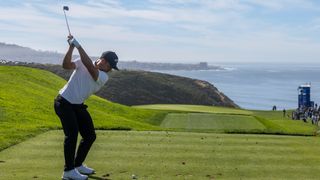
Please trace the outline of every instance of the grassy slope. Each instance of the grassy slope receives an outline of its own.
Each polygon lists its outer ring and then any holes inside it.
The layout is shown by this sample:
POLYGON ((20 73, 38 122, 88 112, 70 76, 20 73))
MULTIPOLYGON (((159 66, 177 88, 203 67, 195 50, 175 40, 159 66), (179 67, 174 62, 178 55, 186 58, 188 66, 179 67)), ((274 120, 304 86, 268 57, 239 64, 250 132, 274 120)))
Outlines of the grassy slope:
MULTIPOLYGON (((59 90, 66 82, 62 79, 55 75, 46 71, 23 67, 0 66, 0 150, 18 142, 42 131, 61 127, 60 122, 53 109, 53 101, 59 90)), ((89 107, 89 112, 91 112, 96 128, 107 129, 125 129, 147 130, 161 129, 154 125, 159 125, 166 113, 153 110, 136 109, 110 102, 96 96, 92 96, 86 103, 89 107)))
MULTIPOLYGON (((302 135, 314 135, 318 128, 310 123, 305 123, 301 121, 296 121, 292 120, 288 117, 283 117, 282 111, 258 111, 248 110, 234 109, 219 107, 200 106, 190 105, 145 105, 141 106, 134 106, 137 108, 150 109, 154 109, 184 113, 196 112, 202 112, 211 113, 215 115, 211 118, 207 117, 207 122, 211 121, 221 121, 222 119, 232 121, 236 123, 240 127, 235 129, 233 124, 229 125, 223 123, 213 122, 208 123, 207 125, 212 127, 211 130, 214 131, 222 131, 232 133, 256 133, 279 134, 302 135), (258 120, 266 128, 249 128, 257 123, 258 120), (245 126, 249 127, 247 129, 241 128, 245 126), (216 115, 220 115, 219 119, 216 115), (215 127, 212 125, 215 124, 215 127), (244 119, 249 118, 246 120, 244 119)), ((187 129, 186 126, 190 127, 190 125, 197 123, 201 120, 203 115, 201 113, 197 114, 188 115, 184 114, 176 115, 175 120, 170 123, 169 121, 171 117, 170 113, 163 122, 162 126, 168 128, 187 129), (187 120, 185 119, 190 116, 192 116, 191 120, 187 120), (176 117, 180 115, 180 118, 176 117), (177 120, 180 119, 180 122, 177 120)), ((291 114, 290 110, 287 114, 291 114)), ((203 129, 201 126, 199 129, 203 129)), ((195 130, 196 128, 191 129, 195 130)))
MULTIPOLYGON (((295 134, 300 135, 298 134, 307 135, 314 135, 317 130, 319 129, 318 127, 311 124, 311 122, 307 123, 301 122, 303 121, 292 120, 288 117, 283 117, 283 115, 282 111, 253 111, 253 115, 263 124, 264 124, 270 133, 285 134, 295 134)), ((292 110, 287 113, 291 115, 292 110)))
MULTIPOLYGON (((131 174, 136 174, 139 179, 195 179, 199 180, 218 179, 263 179, 267 180, 274 179, 319 179, 320 175, 319 157, 320 142, 318 137, 281 136, 270 135, 266 136, 260 135, 243 135, 203 133, 166 132, 162 131, 145 132, 128 131, 124 132, 114 131, 98 131, 97 140, 87 159, 86 163, 97 170, 97 174, 89 179, 132 179, 131 174)), ((23 179, 41 179, 52 180, 57 179, 61 176, 64 162, 62 147, 63 135, 62 131, 50 131, 22 143, 0 152, 0 179, 10 180, 23 179)))

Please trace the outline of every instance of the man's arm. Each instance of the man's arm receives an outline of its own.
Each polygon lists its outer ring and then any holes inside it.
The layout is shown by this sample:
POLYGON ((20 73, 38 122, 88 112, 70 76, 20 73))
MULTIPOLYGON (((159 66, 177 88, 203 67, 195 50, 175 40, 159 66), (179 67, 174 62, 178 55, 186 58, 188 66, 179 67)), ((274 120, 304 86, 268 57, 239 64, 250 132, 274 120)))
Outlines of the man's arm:
POLYGON ((81 46, 77 48, 79 52, 80 56, 82 62, 85 66, 94 80, 97 81, 99 73, 98 69, 95 68, 92 61, 82 47, 81 46))
POLYGON ((74 48, 74 46, 72 45, 70 45, 68 50, 64 58, 62 66, 65 69, 75 69, 76 67, 75 63, 71 61, 72 59, 72 55, 74 48))

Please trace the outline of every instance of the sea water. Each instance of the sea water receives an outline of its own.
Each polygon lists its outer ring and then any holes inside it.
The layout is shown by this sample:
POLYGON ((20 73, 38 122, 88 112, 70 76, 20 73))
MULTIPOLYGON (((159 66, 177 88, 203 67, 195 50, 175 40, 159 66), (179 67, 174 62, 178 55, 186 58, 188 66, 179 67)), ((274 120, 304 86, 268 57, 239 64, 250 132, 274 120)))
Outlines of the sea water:
POLYGON ((275 104, 279 110, 286 109, 295 109, 298 105, 298 92, 297 90, 298 86, 307 83, 311 83, 311 100, 319 104, 320 102, 320 64, 219 64, 227 70, 212 70, 190 71, 160 71, 162 72, 187 77, 203 80, 210 82, 242 108, 248 109, 265 110, 271 110, 275 104))

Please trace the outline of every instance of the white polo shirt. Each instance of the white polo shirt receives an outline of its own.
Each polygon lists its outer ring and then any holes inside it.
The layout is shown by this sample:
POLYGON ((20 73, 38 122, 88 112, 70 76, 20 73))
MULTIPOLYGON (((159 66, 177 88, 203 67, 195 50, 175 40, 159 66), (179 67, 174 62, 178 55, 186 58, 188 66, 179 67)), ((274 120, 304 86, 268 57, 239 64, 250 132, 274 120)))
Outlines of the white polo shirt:
POLYGON ((97 81, 94 80, 85 66, 82 62, 80 58, 79 58, 74 61, 76 67, 71 76, 68 82, 59 92, 60 95, 67 100, 72 104, 81 104, 91 95, 100 90, 103 85, 108 81, 108 75, 106 72, 102 71, 99 70, 99 73, 97 81))

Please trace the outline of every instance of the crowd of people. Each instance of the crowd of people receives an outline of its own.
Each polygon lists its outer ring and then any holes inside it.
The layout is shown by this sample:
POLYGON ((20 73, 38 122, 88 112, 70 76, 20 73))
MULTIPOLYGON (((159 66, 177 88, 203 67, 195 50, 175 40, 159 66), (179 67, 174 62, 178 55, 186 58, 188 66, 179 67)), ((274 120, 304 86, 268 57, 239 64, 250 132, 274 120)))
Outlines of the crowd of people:
MULTIPOLYGON (((292 110, 291 119, 294 120, 301 120, 306 123, 310 120, 312 124, 317 125, 320 120, 320 105, 319 107, 316 103, 313 107, 300 107, 293 111, 292 110)), ((286 117, 290 118, 290 114, 287 114, 286 108, 282 110, 283 114, 283 118, 284 117, 288 116, 286 117)), ((277 107, 274 105, 272 108, 273 111, 277 111, 277 107)))
POLYGON ((304 120, 302 121, 307 122, 309 118, 310 119, 312 124, 318 125, 318 124, 320 117, 320 105, 319 108, 317 104, 316 104, 312 107, 302 107, 298 108, 294 111, 292 113, 292 119, 295 120, 304 120))

